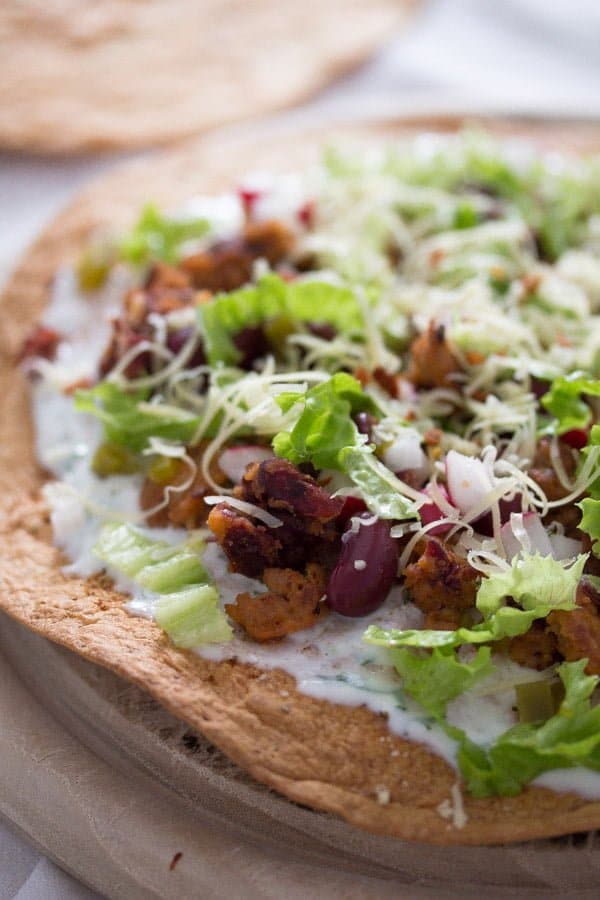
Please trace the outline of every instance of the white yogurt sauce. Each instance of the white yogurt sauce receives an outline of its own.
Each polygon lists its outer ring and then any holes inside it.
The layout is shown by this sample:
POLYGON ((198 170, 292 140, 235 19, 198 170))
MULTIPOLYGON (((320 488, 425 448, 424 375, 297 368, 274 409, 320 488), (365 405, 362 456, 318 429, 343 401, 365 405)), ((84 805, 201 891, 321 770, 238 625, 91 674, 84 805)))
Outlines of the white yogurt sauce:
MULTIPOLYGON (((105 568, 92 551, 100 530, 105 521, 127 520, 142 525, 138 505, 140 476, 132 475, 99 479, 90 471, 90 459, 102 433, 96 420, 75 412, 72 400, 55 389, 93 373, 109 334, 108 320, 117 308, 127 281, 124 273, 115 272, 106 287, 92 298, 78 293, 72 271, 58 275, 44 321, 68 337, 58 348, 57 363, 49 365, 45 381, 34 384, 33 397, 37 454, 41 463, 60 480, 47 485, 44 493, 49 504, 56 543, 72 561, 67 570, 84 577, 105 568)), ((400 588, 394 588, 381 608, 366 618, 350 619, 331 613, 315 626, 274 643, 260 644, 247 639, 238 628, 232 641, 218 645, 206 645, 196 650, 201 656, 218 661, 234 657, 265 669, 281 668, 293 675, 301 693, 346 705, 365 705, 374 712, 386 715, 391 732, 424 744, 452 764, 456 766, 456 744, 403 693, 401 682, 389 660, 386 649, 365 644, 361 638, 368 624, 402 628, 419 627, 422 615, 414 605, 405 601, 400 588)), ((485 746, 515 723, 513 689, 489 695, 480 687, 454 700, 448 705, 448 720, 463 729, 471 739, 485 746)), ((222 604, 234 602, 238 593, 265 591, 263 583, 227 571, 227 560, 216 543, 209 543, 203 560, 219 587, 222 604)), ((582 768, 549 771, 534 782, 558 791, 573 791, 591 799, 600 799, 600 775, 582 768)), ((208 215, 214 211, 219 234, 224 235, 239 229, 240 202, 231 196, 212 203, 197 198, 184 209, 188 215, 208 215)), ((126 606, 132 614, 151 617, 156 594, 141 591, 128 580, 111 572, 119 588, 133 595, 126 606)), ((500 662, 501 669, 493 677, 501 681, 530 680, 536 674, 511 662, 500 662)), ((176 529, 142 528, 151 537, 175 543, 185 541, 186 533, 176 529)))

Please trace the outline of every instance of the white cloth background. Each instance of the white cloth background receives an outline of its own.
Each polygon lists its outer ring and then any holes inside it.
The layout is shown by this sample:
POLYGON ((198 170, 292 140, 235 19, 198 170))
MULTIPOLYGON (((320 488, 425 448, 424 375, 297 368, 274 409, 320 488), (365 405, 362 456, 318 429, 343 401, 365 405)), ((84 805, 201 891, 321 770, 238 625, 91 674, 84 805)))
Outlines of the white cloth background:
MULTIPOLYGON (((300 121, 308 114, 324 118, 375 110, 399 113, 463 108, 600 118, 600 0, 572 0, 568 3, 526 0, 437 0, 424 4, 409 27, 362 70, 325 92, 319 99, 290 116, 300 121)), ((36 159, 0 153, 0 281, 7 275, 19 255, 39 230, 90 176, 115 163, 116 159, 36 159)), ((0 900, 90 900, 97 896, 56 867, 0 821, 0 900)))

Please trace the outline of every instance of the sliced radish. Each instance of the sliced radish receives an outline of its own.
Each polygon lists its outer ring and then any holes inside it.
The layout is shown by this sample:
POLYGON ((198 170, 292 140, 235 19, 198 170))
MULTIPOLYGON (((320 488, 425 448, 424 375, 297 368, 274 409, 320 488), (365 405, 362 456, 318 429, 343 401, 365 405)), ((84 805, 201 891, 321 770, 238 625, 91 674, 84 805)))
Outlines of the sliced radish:
POLYGON ((478 459, 466 456, 454 450, 450 450, 447 455, 445 463, 447 488, 451 503, 457 507, 463 514, 482 504, 494 487, 491 477, 483 462, 478 459))
POLYGON ((501 531, 502 540, 508 559, 511 560, 522 551, 543 556, 553 556, 553 549, 551 541, 538 514, 534 512, 529 512, 524 514, 512 513, 508 522, 503 525, 501 531))
POLYGON ((264 461, 273 457, 272 451, 267 447, 255 445, 239 445, 225 449, 219 458, 218 463, 219 467, 229 480, 235 484, 240 483, 247 466, 251 463, 264 461))
POLYGON ((582 547, 581 542, 563 535, 553 534, 549 538, 552 548, 552 555, 556 560, 561 561, 575 557, 582 552, 582 547))
POLYGON ((387 446, 383 453, 383 462, 393 473, 406 472, 414 472, 425 479, 429 473, 429 467, 427 458, 421 447, 422 436, 415 430, 411 428, 406 428, 401 431, 391 444, 387 446))
MULTIPOLYGON (((419 512, 423 525, 427 525, 436 521, 447 518, 447 515, 432 498, 426 503, 420 507, 419 512)), ((445 533, 453 527, 451 523, 445 522, 428 531, 428 535, 439 535, 445 533)), ((441 485, 437 485, 437 488, 445 499, 450 502, 446 489, 441 485)), ((423 493, 430 498, 429 489, 425 489, 423 493)))

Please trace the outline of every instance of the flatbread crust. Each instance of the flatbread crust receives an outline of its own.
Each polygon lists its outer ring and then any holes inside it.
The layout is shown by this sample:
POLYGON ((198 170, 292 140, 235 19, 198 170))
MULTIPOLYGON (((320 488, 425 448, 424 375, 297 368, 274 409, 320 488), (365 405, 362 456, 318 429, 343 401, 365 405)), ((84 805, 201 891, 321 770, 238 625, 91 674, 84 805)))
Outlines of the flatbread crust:
POLYGON ((298 103, 360 64, 398 29, 417 0, 303 0, 143 0, 94 0, 93 4, 74 0, 5 0, 0 5, 0 147, 57 153, 137 147, 177 140, 216 125, 258 115, 298 103))
MULTIPOLYGON (((600 804, 539 788, 528 788, 518 798, 463 799, 467 822, 461 829, 440 814, 438 806, 449 799, 457 775, 446 763, 423 747, 389 734, 385 718, 364 708, 343 707, 297 693, 293 677, 281 671, 265 672, 235 661, 211 663, 173 647, 154 623, 128 615, 123 608, 123 598, 105 578, 79 579, 61 574, 62 557, 52 545, 47 513, 38 493, 44 477, 35 462, 26 383, 13 364, 14 354, 44 305, 49 281, 56 268, 72 258, 88 234, 101 223, 124 224, 148 197, 171 205, 200 190, 210 192, 231 185, 239 174, 255 166, 289 169, 292 158, 300 164, 315 154, 323 134, 269 138, 258 148, 254 134, 245 141, 204 141, 163 157, 122 167, 92 186, 43 233, 14 275, 1 300, 0 361, 0 605, 16 619, 41 634, 114 671, 145 689, 171 712, 190 723, 248 772, 293 800, 338 814, 352 823, 376 833, 438 844, 487 844, 563 834, 600 827, 600 804)), ((597 132, 570 127, 566 132, 541 132, 556 145, 559 137, 589 148, 598 140, 597 132)), ((358 136, 372 138, 406 131, 407 123, 364 126, 358 136)))

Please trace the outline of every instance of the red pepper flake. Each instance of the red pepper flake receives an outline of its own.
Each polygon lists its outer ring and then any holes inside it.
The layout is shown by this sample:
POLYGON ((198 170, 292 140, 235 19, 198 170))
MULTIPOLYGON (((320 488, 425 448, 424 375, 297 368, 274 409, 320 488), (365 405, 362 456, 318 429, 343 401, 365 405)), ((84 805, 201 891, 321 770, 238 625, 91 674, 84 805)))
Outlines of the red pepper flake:
POLYGON ((169 870, 172 871, 174 870, 179 861, 182 857, 182 852, 176 852, 173 857, 169 866, 169 870))
POLYGON ((261 191, 254 189, 239 187, 238 190, 238 195, 242 204, 245 216, 249 219, 253 217, 254 208, 261 196, 261 191))
POLYGON ((313 200, 308 200, 297 210, 297 219, 305 228, 310 229, 314 227, 315 217, 315 204, 313 200))
POLYGON ((573 448, 579 450, 583 449, 587 444, 589 435, 587 430, 581 429, 573 429, 566 432, 560 436, 560 440, 573 448))

